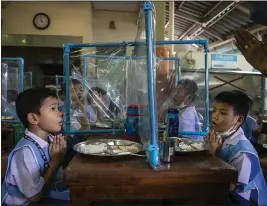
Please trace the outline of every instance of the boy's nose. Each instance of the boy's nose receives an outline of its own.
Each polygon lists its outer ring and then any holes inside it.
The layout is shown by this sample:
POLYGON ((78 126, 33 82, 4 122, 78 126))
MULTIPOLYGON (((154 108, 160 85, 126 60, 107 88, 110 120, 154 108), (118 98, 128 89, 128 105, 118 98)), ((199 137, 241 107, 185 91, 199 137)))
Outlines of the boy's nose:
POLYGON ((59 111, 59 116, 63 117, 64 113, 64 112, 59 111))
POLYGON ((217 120, 218 118, 218 114, 217 113, 213 113, 212 116, 212 120, 217 120))

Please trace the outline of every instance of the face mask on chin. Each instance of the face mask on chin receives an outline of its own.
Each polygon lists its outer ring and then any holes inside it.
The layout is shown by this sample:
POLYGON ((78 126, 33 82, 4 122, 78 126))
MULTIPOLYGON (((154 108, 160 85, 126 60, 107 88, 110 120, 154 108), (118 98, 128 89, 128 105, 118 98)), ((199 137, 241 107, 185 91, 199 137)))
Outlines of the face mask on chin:
POLYGON ((175 107, 179 110, 183 109, 189 105, 185 104, 185 103, 188 99, 190 96, 191 95, 188 95, 185 100, 181 102, 178 106, 175 107))
POLYGON ((225 138, 229 136, 235 132, 236 132, 237 129, 233 129, 236 127, 237 121, 233 124, 233 126, 226 130, 222 132, 216 132, 217 137, 220 138, 225 138))

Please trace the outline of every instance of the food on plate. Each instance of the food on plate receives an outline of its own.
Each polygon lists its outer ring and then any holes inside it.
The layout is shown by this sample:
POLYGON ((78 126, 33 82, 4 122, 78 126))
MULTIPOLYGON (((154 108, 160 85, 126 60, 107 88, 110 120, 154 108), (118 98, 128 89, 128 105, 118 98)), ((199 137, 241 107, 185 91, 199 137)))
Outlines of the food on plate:
POLYGON ((138 148, 134 146, 118 146, 118 147, 120 150, 134 153, 138 152, 138 148))
POLYGON ((101 143, 101 144, 94 145, 92 144, 84 145, 80 148, 80 152, 86 154, 102 153, 103 152, 106 150, 107 150, 107 145, 105 143, 101 143))

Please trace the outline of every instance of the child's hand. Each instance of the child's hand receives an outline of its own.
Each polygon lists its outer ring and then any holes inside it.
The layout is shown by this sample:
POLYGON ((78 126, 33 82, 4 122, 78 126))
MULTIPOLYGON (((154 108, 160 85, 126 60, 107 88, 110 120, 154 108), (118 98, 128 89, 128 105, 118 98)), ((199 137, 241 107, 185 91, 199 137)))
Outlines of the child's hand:
POLYGON ((56 136, 55 136, 53 141, 50 145, 50 152, 51 161, 56 165, 52 165, 55 167, 62 163, 64 159, 66 152, 67 145, 63 135, 61 134, 56 136))
POLYGON ((209 150, 212 155, 215 155, 217 150, 221 148, 222 144, 220 138, 219 138, 216 136, 214 131, 213 130, 208 134, 209 135, 205 137, 205 142, 207 142, 208 143, 210 147, 209 150))
POLYGON ((79 100, 78 95, 76 92, 77 91, 73 91, 72 93, 71 91, 71 99, 73 102, 77 102, 79 100))

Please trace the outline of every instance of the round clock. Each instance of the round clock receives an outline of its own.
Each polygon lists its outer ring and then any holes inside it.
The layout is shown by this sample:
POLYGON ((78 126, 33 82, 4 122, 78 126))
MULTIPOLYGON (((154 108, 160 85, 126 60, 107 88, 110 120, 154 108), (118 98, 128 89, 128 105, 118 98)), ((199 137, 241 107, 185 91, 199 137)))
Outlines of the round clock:
POLYGON ((33 23, 36 28, 42 30, 47 29, 49 27, 50 23, 50 19, 48 15, 44 13, 39 13, 35 15, 33 19, 33 23))

